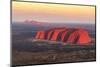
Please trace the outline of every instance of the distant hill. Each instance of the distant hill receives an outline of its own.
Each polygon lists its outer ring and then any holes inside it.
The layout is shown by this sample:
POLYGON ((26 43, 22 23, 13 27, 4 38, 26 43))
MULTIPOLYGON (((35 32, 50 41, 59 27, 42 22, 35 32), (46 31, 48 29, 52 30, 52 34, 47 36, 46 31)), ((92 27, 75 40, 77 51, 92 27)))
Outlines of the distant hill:
POLYGON ((41 26, 45 25, 49 25, 49 23, 45 22, 41 22, 33 20, 25 20, 24 23, 28 24, 37 25, 41 25, 39 26, 43 25, 41 26))

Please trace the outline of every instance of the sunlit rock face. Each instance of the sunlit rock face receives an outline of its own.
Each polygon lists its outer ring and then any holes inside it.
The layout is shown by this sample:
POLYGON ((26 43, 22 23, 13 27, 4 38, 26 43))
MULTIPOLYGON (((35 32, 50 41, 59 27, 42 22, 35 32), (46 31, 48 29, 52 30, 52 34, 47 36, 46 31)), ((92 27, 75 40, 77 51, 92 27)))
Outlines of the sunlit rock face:
POLYGON ((85 29, 71 28, 52 28, 54 29, 44 30, 37 31, 35 38, 36 39, 45 40, 58 41, 71 44, 87 44, 91 42, 91 38, 89 36, 88 31, 84 30, 85 29))

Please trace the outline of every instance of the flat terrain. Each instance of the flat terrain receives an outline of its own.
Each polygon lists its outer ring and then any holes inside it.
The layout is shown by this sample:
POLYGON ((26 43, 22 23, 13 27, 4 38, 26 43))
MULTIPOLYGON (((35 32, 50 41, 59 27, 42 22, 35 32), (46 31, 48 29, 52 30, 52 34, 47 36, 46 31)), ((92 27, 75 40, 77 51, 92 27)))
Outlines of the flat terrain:
POLYGON ((97 60, 94 58, 96 58, 95 53, 95 47, 94 45, 86 46, 80 46, 74 45, 76 46, 71 46, 65 45, 61 46, 61 43, 50 42, 42 41, 36 41, 32 42, 33 44, 26 46, 26 48, 13 49, 12 57, 13 65, 20 65, 35 64, 42 64, 55 63, 70 62, 79 62, 83 61, 81 62, 86 61, 93 61, 97 60))
MULTIPOLYGON (((51 24, 50 27, 44 26, 43 27, 30 25, 18 24, 12 24, 12 64, 15 65, 19 65, 36 64, 41 64, 58 63, 73 62, 94 61, 96 60, 96 53, 95 48, 96 50, 95 39, 95 32, 94 25, 80 25, 82 26, 88 30, 90 36, 93 40, 93 42, 88 44, 85 46, 79 46, 76 44, 73 45, 73 46, 69 44, 63 43, 58 42, 48 41, 35 40, 34 38, 36 31, 42 29, 46 29, 51 28, 51 24)), ((73 27, 71 26, 76 27, 80 26, 79 24, 77 25, 69 24, 71 25, 66 24, 68 25, 64 27, 73 27)), ((56 26, 61 26, 61 24, 57 25, 54 25, 53 23, 54 28, 56 26)), ((64 23, 62 26, 65 25, 64 23)))
POLYGON ((72 51, 67 52, 66 50, 66 52, 62 51, 55 51, 51 50, 43 52, 24 52, 14 51, 13 54, 13 59, 12 57, 13 61, 13 65, 20 65, 35 64, 43 64, 54 63, 58 63, 62 62, 60 63, 65 62, 74 62, 89 61, 95 61, 96 59, 94 58, 96 58, 95 54, 95 50, 91 49, 93 50, 86 50, 72 51))

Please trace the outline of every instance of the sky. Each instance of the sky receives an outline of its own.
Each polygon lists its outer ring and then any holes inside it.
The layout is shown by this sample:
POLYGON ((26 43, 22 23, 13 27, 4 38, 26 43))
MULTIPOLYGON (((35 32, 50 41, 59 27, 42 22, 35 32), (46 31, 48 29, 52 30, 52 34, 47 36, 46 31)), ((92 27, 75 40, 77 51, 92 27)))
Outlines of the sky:
POLYGON ((13 1, 12 4, 12 21, 15 22, 22 22, 26 20, 33 20, 42 22, 53 23, 83 23, 94 24, 95 22, 95 7, 93 6, 87 6, 71 5, 55 4, 40 3, 26 2, 19 2, 13 1))

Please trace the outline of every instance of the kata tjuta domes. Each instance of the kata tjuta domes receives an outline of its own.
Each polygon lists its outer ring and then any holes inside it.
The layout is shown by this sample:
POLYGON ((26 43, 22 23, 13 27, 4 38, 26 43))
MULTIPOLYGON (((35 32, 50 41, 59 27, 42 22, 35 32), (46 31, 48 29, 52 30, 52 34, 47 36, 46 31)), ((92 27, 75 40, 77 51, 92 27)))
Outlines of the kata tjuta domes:
POLYGON ((71 44, 87 44, 91 42, 91 37, 90 39, 89 35, 87 31, 83 29, 69 28, 52 28, 54 29, 44 30, 37 31, 35 38, 36 39, 46 40, 59 41, 71 44))

